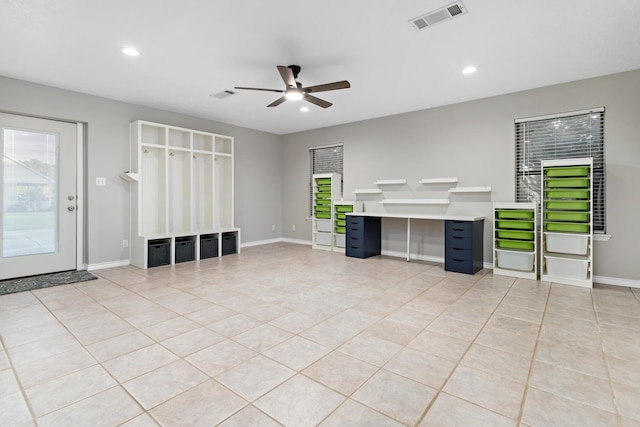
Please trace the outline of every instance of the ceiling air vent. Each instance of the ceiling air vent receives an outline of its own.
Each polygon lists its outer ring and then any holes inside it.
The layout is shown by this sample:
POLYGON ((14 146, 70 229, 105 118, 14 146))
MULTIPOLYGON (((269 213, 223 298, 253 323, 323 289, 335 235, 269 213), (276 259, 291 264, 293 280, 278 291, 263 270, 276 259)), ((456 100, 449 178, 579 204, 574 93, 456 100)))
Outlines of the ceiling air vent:
POLYGON ((212 94, 210 96, 215 98, 222 99, 236 94, 236 92, 229 90, 225 90, 220 92, 212 94))
POLYGON ((450 19, 457 16, 468 13, 462 2, 459 1, 454 3, 409 20, 410 23, 415 29, 420 30, 430 27, 436 24, 450 19))

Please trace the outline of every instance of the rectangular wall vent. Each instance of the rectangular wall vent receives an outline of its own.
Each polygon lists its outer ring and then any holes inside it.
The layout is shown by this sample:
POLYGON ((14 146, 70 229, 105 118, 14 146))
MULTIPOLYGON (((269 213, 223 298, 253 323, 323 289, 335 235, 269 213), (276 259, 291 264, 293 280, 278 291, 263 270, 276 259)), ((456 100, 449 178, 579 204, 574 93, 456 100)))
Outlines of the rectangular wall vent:
POLYGON ((450 4, 446 6, 409 20, 410 24, 417 30, 422 30, 436 24, 467 13, 468 12, 460 0, 458 2, 450 4))

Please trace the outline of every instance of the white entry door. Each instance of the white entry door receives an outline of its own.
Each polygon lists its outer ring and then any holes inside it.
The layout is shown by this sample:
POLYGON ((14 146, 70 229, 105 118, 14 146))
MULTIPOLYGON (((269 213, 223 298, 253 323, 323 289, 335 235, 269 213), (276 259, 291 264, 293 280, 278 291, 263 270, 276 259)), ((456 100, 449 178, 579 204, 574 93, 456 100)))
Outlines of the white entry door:
POLYGON ((0 279, 13 278, 60 271, 75 270, 77 263, 77 139, 78 125, 73 123, 0 113, 0 150, 2 154, 0 196, 0 279))

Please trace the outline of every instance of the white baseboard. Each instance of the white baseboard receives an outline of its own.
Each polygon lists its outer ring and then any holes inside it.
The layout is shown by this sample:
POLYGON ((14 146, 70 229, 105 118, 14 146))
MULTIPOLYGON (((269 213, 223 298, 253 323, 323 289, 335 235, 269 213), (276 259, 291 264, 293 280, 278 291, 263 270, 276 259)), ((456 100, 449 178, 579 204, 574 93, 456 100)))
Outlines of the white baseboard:
POLYGON ((276 239, 259 240, 261 241, 245 242, 241 243, 241 248, 256 246, 258 246, 268 244, 278 243, 283 241, 283 239, 281 238, 274 238, 276 239))
POLYGON ((86 265, 86 269, 89 271, 94 270, 98 270, 112 268, 120 267, 130 265, 130 261, 127 259, 128 260, 123 260, 103 263, 91 264, 86 265))
POLYGON ((283 238, 282 242, 297 244, 312 246, 312 241, 308 240, 295 239, 283 238))
POLYGON ((628 287, 633 288, 640 288, 640 280, 635 280, 619 278, 608 277, 602 276, 594 276, 594 283, 600 284, 620 286, 628 287))

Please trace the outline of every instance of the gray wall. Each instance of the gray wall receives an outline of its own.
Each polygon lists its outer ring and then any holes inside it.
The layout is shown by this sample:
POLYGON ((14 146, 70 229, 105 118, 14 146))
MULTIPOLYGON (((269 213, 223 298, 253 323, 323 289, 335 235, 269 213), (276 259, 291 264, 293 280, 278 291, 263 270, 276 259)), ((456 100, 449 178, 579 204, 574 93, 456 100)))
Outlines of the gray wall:
MULTIPOLYGON (((284 220, 285 238, 310 240, 311 224, 305 220, 308 214, 309 147, 344 142, 344 200, 364 200, 366 210, 385 210, 373 197, 354 196, 351 191, 362 188, 375 188, 373 181, 380 179, 407 178, 407 184, 395 194, 409 195, 427 189, 418 185, 419 178, 442 177, 459 177, 459 186, 492 186, 491 195, 452 195, 449 207, 400 208, 433 212, 466 212, 491 216, 491 202, 514 201, 514 119, 531 117, 604 106, 606 110, 607 233, 613 237, 608 241, 596 241, 594 247, 594 275, 599 276, 640 281, 640 273, 635 260, 640 252, 640 228, 636 223, 640 206, 640 90, 640 70, 629 72, 398 115, 288 135, 284 136, 284 220)), ((423 221, 418 225, 415 221, 412 252, 426 258, 443 256, 442 239, 442 225, 434 221, 423 221)), ((404 252, 405 222, 388 220, 384 222, 383 251, 404 252)), ((485 262, 491 262, 491 221, 485 221, 485 262)), ((387 212, 398 208, 386 207, 387 212)))
POLYGON ((241 242, 251 242, 282 237, 282 145, 280 136, 248 129, 135 105, 7 78, 0 77, 0 111, 86 122, 87 132, 85 152, 86 160, 87 234, 87 263, 91 265, 114 262, 128 259, 128 249, 122 249, 122 240, 129 237, 129 184, 119 177, 120 173, 129 169, 129 123, 135 120, 145 120, 233 136, 235 140, 235 225, 242 229, 241 242), (99 176, 108 178, 106 187, 96 187, 94 179, 99 176), (272 225, 276 225, 276 230, 272 232, 272 225))

